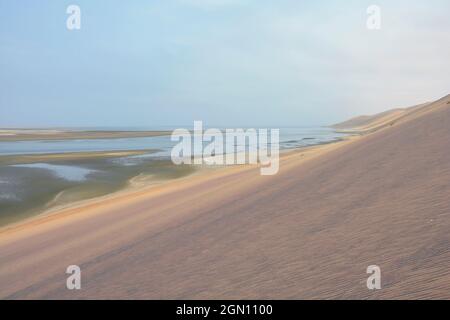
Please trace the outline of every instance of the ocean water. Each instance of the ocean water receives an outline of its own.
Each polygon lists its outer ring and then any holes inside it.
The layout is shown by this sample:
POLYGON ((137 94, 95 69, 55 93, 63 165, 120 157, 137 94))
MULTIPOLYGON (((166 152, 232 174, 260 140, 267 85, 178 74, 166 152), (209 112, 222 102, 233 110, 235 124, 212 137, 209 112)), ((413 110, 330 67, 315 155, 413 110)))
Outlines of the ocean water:
MULTIPOLYGON (((133 150, 140 150, 157 149, 158 153, 154 153, 149 157, 169 157, 171 148, 178 142, 171 141, 170 136, 161 136, 157 137, 128 138, 120 139, 66 140, 44 141, 28 141, 6 142, 0 142, 0 155, 38 154, 49 153, 79 152, 102 151, 133 150)), ((346 135, 340 133, 336 133, 331 129, 324 127, 303 127, 299 128, 280 128, 280 150, 290 149, 331 142, 341 138, 346 135)), ((186 127, 188 130, 193 128, 186 127)))

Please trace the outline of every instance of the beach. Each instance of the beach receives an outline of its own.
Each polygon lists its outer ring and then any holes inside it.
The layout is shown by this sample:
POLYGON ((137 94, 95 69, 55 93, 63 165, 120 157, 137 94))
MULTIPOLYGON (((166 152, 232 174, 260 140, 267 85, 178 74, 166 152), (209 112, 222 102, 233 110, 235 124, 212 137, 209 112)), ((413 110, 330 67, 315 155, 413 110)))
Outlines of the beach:
POLYGON ((214 170, 88 202, 44 215, 2 229, 0 233, 0 297, 8 299, 115 299, 382 299, 421 299, 450 298, 450 238, 448 234, 450 205, 448 201, 450 174, 450 95, 416 110, 392 119, 377 130, 338 142, 290 152, 282 155, 279 174, 272 176, 261 176, 257 166, 240 166, 214 170), (79 265, 82 271, 82 290, 67 290, 65 269, 70 265, 79 265), (382 290, 368 290, 366 268, 371 265, 379 265, 382 271, 382 290))

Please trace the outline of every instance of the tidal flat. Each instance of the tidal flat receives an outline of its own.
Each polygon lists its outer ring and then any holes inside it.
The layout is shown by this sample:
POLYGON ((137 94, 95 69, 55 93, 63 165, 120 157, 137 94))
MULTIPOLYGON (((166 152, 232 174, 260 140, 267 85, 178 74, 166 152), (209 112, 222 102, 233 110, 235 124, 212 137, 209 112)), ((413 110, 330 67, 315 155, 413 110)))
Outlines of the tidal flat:
POLYGON ((84 139, 82 140, 91 139, 109 139, 130 138, 149 137, 166 136, 171 134, 171 131, 155 130, 148 131, 126 130, 69 130, 47 129, 0 129, 0 141, 34 141, 67 140, 84 139))
POLYGON ((196 170, 193 166, 183 165, 179 166, 175 165, 168 159, 148 156, 158 152, 158 150, 138 150, 136 151, 93 152, 82 152, 58 154, 18 155, 0 156, 0 226, 17 222, 43 212, 54 207, 109 194, 120 190, 128 186, 131 179, 135 177, 146 177, 151 181, 159 181, 179 178, 191 174, 196 170))

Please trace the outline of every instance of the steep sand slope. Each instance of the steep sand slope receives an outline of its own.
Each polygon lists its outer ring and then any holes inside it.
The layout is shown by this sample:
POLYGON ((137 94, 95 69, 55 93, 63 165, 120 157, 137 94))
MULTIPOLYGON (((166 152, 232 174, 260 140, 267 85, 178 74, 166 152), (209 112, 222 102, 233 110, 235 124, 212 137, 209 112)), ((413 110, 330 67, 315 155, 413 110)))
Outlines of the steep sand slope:
POLYGON ((100 209, 88 208, 74 217, 68 216, 50 227, 43 223, 0 236, 0 297, 13 298, 336 298, 450 298, 450 95, 425 109, 406 117, 385 129, 363 137, 302 164, 291 159, 276 176, 261 177, 258 170, 246 170, 182 185, 170 191, 130 198, 127 202, 104 204, 100 209), (82 270, 82 291, 65 290, 65 266, 78 263, 82 270), (366 287, 366 267, 373 264, 381 266, 383 290, 369 291, 366 287))

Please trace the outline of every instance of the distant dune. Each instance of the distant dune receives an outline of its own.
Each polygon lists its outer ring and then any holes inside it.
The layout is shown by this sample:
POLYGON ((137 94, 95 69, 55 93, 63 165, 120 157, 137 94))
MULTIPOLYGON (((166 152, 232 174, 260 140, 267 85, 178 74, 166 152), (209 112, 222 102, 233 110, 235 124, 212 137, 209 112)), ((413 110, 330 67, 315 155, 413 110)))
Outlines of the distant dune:
POLYGON ((294 153, 283 158, 277 176, 261 176, 258 169, 253 167, 226 169, 207 175, 193 177, 152 189, 91 204, 32 221, 0 233, 0 297, 13 299, 20 298, 70 299, 83 298, 152 298, 317 299, 397 299, 450 298, 450 95, 437 101, 408 109, 392 111, 370 118, 354 119, 344 124, 366 133, 350 140, 294 153), (72 264, 80 265, 82 272, 82 289, 73 291, 65 289, 66 267, 72 264), (381 267, 381 290, 368 290, 366 269, 370 264, 381 267))
POLYGON ((376 131, 384 127, 393 125, 402 119, 407 118, 411 114, 413 114, 421 110, 427 109, 427 107, 432 103, 425 103, 406 108, 397 108, 393 109, 373 115, 369 116, 365 115, 356 117, 343 122, 332 125, 331 128, 337 129, 337 131, 350 133, 354 132, 364 134, 376 131))
POLYGON ((388 119, 395 118, 405 113, 406 109, 395 108, 395 109, 389 110, 381 113, 370 116, 366 115, 358 116, 354 118, 347 120, 343 122, 332 125, 331 127, 335 129, 342 130, 362 129, 375 123, 382 123, 388 119))

